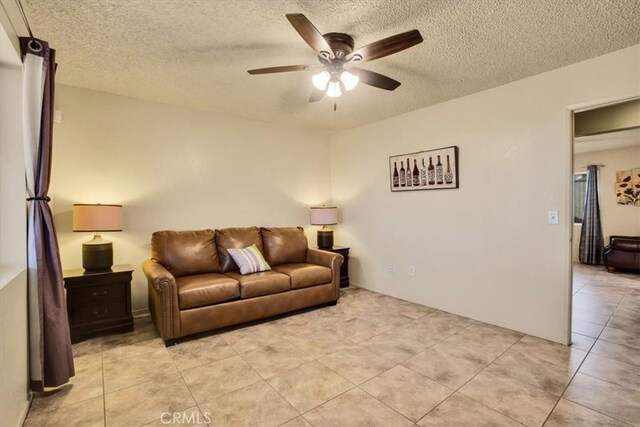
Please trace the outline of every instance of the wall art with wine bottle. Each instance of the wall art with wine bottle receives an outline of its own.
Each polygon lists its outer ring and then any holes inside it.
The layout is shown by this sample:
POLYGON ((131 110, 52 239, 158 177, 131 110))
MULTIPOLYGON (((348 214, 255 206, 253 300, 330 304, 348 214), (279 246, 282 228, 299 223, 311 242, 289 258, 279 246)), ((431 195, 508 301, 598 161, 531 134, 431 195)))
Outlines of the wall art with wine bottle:
POLYGON ((438 149, 392 156, 389 157, 390 187, 392 192, 459 188, 458 175, 458 146, 452 146, 438 149))

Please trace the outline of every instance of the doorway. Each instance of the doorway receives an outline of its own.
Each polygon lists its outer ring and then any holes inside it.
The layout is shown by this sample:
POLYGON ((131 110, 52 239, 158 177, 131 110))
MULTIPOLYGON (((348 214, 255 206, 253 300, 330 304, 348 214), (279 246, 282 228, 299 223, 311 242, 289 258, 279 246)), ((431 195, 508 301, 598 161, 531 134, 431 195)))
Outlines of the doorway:
POLYGON ((605 267, 603 254, 615 236, 640 236, 640 207, 634 203, 634 194, 627 198, 616 183, 627 171, 640 170, 640 98, 573 111, 573 171, 571 184, 572 202, 572 282, 571 341, 574 346, 588 351, 604 335, 612 334, 611 329, 622 318, 617 315, 625 306, 630 291, 640 284, 640 272, 610 266, 610 271, 605 267), (593 227, 597 221, 600 225, 602 246, 592 243, 600 238, 593 227), (583 227, 587 235, 581 245, 583 227), (594 216, 600 218, 594 222, 594 216))

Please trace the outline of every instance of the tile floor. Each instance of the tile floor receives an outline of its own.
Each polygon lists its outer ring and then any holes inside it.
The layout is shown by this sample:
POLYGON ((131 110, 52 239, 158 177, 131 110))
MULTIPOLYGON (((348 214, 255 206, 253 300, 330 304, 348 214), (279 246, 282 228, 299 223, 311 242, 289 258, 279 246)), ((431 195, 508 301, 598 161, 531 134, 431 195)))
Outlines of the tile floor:
POLYGON ((136 332, 93 339, 74 345, 77 374, 70 385, 33 400, 26 426, 164 426, 174 413, 181 425, 274 426, 479 426, 640 425, 640 275, 607 274, 603 269, 576 265, 574 282, 574 346, 568 347, 353 287, 344 291, 338 304, 207 336, 165 348, 148 318, 136 320, 136 332))

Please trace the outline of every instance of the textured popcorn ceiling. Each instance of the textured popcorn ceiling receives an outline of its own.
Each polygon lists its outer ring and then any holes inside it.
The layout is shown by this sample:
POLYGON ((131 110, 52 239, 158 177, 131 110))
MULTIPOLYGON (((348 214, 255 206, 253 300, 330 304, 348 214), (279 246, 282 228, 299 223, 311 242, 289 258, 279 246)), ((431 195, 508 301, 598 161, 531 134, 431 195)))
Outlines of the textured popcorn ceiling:
POLYGON ((346 129, 500 85, 640 43, 640 0, 297 0, 23 0, 29 19, 37 37, 48 40, 58 52, 58 81, 64 84, 282 124, 320 130, 346 129), (317 63, 316 56, 286 20, 285 13, 303 12, 321 32, 346 32, 356 39, 356 48, 397 33, 416 28, 422 33, 425 42, 405 51, 361 66, 400 80, 402 84, 394 93, 361 85, 338 99, 338 111, 333 113, 333 100, 327 98, 315 104, 309 104, 312 71, 250 76, 246 69, 281 65, 317 63))

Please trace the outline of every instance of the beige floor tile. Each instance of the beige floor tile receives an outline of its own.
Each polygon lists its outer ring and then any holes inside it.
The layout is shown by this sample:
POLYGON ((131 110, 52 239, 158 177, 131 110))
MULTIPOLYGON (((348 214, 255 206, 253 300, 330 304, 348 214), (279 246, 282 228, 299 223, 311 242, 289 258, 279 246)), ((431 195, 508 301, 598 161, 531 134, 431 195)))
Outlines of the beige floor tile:
POLYGON ((310 362, 314 358, 303 352, 287 341, 282 340, 244 353, 240 355, 249 365, 265 379, 286 371, 293 369, 305 363, 310 362))
POLYGON ((569 426, 592 427, 622 427, 627 425, 607 416, 567 400, 561 399, 550 416, 545 424, 545 427, 564 427, 569 426))
POLYGON ((476 358, 488 364, 497 358, 518 341, 523 338, 524 334, 495 326, 480 323, 476 323, 445 339, 443 343, 453 344, 461 349, 465 349, 476 358))
POLYGON ((193 368, 182 372, 184 380, 198 403, 204 402, 254 383, 260 380, 260 376, 243 360, 238 356, 232 356, 232 357, 193 368))
POLYGON ((194 406, 195 402, 179 374, 173 374, 105 395, 106 426, 120 426, 127 427, 136 426, 151 422, 160 418, 164 412, 178 412, 194 406))
POLYGON ((238 353, 220 336, 209 336, 180 343, 176 345, 166 348, 180 371, 230 357, 238 353))
POLYGON ((458 332, 474 323, 473 320, 453 314, 439 311, 415 320, 413 325, 409 325, 412 327, 417 326, 416 330, 422 330, 422 333, 429 337, 444 339, 458 332))
POLYGON ((314 358, 318 358, 335 352, 356 343, 326 330, 321 330, 290 338, 287 340, 300 349, 314 358))
POLYGON ((102 354, 101 356, 102 339, 98 337, 90 339, 72 345, 72 349, 75 369, 80 370, 90 366, 102 365, 102 354))
POLYGON ((322 363, 335 371, 348 380, 355 384, 359 384, 374 377, 396 365, 396 363, 381 356, 360 345, 354 345, 319 359, 322 363))
POLYGON ((417 319, 429 314, 435 313, 437 310, 430 307, 425 306, 417 304, 407 301, 397 299, 388 305, 388 307, 383 309, 385 311, 400 313, 404 316, 409 317, 413 319, 417 319))
POLYGON ((640 366, 640 349, 633 348, 601 340, 598 340, 592 348, 591 352, 637 366, 640 366))
POLYGON ((640 322, 636 319, 632 319, 625 317, 620 317, 616 315, 612 316, 607 324, 608 327, 623 330, 630 333, 634 333, 640 335, 640 322))
POLYGON ((605 357, 594 354, 589 354, 580 368, 579 372, 583 373, 640 393, 640 367, 605 357))
MULTIPOLYGON (((416 340, 412 337, 408 336, 408 328, 400 327, 391 330, 360 343, 360 345, 384 357, 397 363, 401 363, 417 354, 427 348, 430 343, 416 340)), ((432 345, 441 340, 434 340, 432 345)))
POLYGON ((201 411, 211 413, 211 426, 252 427, 271 427, 279 426, 297 417, 299 413, 265 382, 262 380, 246 387, 204 403, 200 405, 201 411))
POLYGON ((534 354, 539 359, 563 366, 568 366, 576 369, 587 355, 587 352, 578 348, 571 346, 567 346, 527 335, 515 344, 512 349, 520 351, 526 354, 534 354))
POLYGON ((532 386, 520 382, 511 378, 486 372, 482 372, 475 377, 458 391, 466 396, 483 404, 517 421, 529 426, 538 426, 542 424, 555 405, 557 397, 532 386))
POLYGON ((66 406, 53 411, 32 416, 31 412, 23 425, 25 427, 57 427, 61 426, 68 427, 99 427, 104 426, 104 418, 103 397, 99 396, 66 406))
POLYGON ((560 397, 577 369, 568 365, 554 364, 542 359, 538 358, 536 353, 522 351, 521 349, 516 348, 512 348, 504 354, 488 367, 485 371, 497 375, 502 375, 536 387, 544 391, 560 397))
POLYGON ((636 321, 640 321, 640 305, 636 299, 630 300, 624 299, 617 308, 614 315, 618 317, 627 318, 636 321))
POLYGON ((592 347, 596 340, 595 338, 589 337, 576 333, 572 333, 572 341, 571 346, 578 349, 589 351, 592 347))
POLYGON ((30 414, 36 415, 43 412, 54 410, 92 398, 103 395, 103 384, 102 367, 99 365, 92 365, 76 371, 75 376, 71 378, 69 383, 40 395, 34 396, 30 409, 30 414))
POLYGON ((419 426, 426 427, 514 427, 523 425, 481 404, 458 393, 455 393, 417 423, 419 426))
POLYGON ((132 356, 148 353, 165 347, 153 324, 143 324, 135 323, 134 332, 123 334, 113 335, 103 338, 102 347, 102 352, 103 362, 109 362, 132 356))
POLYGON ((291 405, 301 413, 303 413, 321 404, 354 387, 354 385, 340 376, 324 365, 317 361, 313 361, 287 372, 271 377, 268 381, 274 389, 280 393, 291 405))
POLYGON ((605 327, 599 339, 637 349, 640 349, 640 334, 637 334, 630 332, 618 329, 607 327, 605 327))
POLYGON ((568 400, 614 418, 621 421, 636 425, 640 424, 640 393, 632 391, 611 383, 578 372, 569 386, 563 397, 568 400))
POLYGON ((391 329, 390 326, 379 323, 373 321, 360 318, 356 318, 343 322, 342 322, 330 328, 331 331, 355 342, 360 342, 371 338, 391 329))
POLYGON ((312 426, 303 416, 299 416, 288 422, 282 425, 281 427, 312 427, 312 426))
POLYGON ((572 321, 572 332, 577 333, 591 337, 597 338, 602 331, 604 326, 598 324, 576 319, 574 318, 572 321))
POLYGON ((615 311, 617 307, 617 304, 604 303, 600 303, 592 298, 590 299, 582 299, 579 294, 573 296, 573 309, 587 311, 597 313, 601 315, 611 316, 615 311))
POLYGON ((350 427, 393 427, 412 426, 411 422, 365 392, 357 388, 355 388, 320 406, 304 414, 305 419, 309 421, 314 427, 343 427, 347 425, 350 427))
POLYGON ((486 345, 498 347, 498 351, 502 350, 502 352, 518 341, 523 338, 524 334, 508 329, 492 325, 476 322, 458 332, 447 339, 448 342, 460 342, 467 341, 472 342, 475 347, 486 345))
POLYGON ((572 312, 572 319, 584 321, 601 325, 606 325, 611 315, 608 315, 596 312, 592 312, 587 310, 576 309, 574 308, 572 312))
POLYGON ((161 348, 152 352, 120 359, 116 361, 104 363, 103 368, 105 393, 108 393, 148 381, 154 378, 172 374, 177 372, 176 366, 165 348, 161 348))
POLYGON ((207 426, 210 419, 209 413, 205 415, 200 412, 197 406, 195 406, 185 410, 171 413, 163 413, 159 419, 144 425, 144 427, 160 427, 164 426, 195 427, 202 427, 207 426))
POLYGON ((260 347, 280 341, 282 337, 276 333, 273 327, 271 327, 267 324, 252 325, 254 326, 241 327, 235 330, 221 334, 220 336, 239 353, 242 353, 260 347))
POLYGON ((394 310, 392 311, 381 311, 383 310, 361 316, 360 319, 369 321, 377 325, 390 329, 405 325, 414 320, 410 317, 404 315, 394 310))
POLYGON ((455 390, 459 388, 488 365, 490 362, 481 357, 476 354, 465 345, 453 343, 449 343, 445 341, 430 348, 424 351, 402 363, 402 365, 437 382, 455 390))
POLYGON ((418 420, 452 394, 453 390, 426 378, 419 374, 400 365, 393 368, 368 381, 359 387, 414 422, 418 420))

